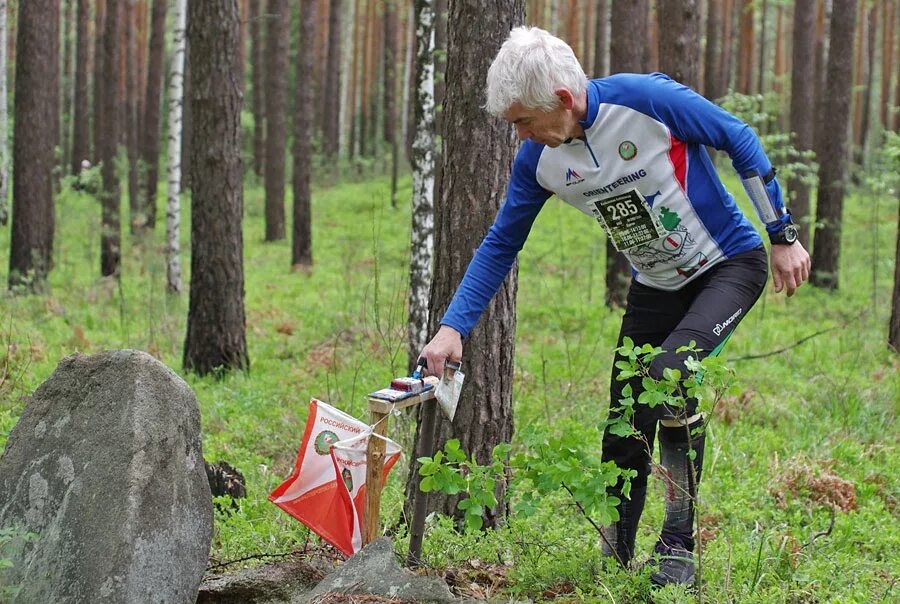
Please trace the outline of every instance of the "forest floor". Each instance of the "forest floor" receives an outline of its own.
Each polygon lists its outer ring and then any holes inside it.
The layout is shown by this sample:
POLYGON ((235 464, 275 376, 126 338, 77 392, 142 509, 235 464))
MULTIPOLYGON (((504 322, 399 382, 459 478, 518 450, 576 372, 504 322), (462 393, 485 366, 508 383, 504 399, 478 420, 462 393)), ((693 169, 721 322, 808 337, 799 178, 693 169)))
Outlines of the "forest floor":
MULTIPOLYGON (((248 495, 235 510, 217 513, 211 564, 255 556, 251 564, 316 543, 306 528, 269 503, 266 496, 291 473, 311 396, 328 402, 357 417, 366 418, 365 395, 406 372, 405 307, 408 266, 410 182, 401 180, 401 209, 390 208, 388 181, 378 179, 313 190, 314 267, 301 272, 290 268, 290 240, 264 244, 263 187, 253 180, 245 189, 245 264, 247 331, 251 371, 217 380, 186 375, 180 369, 189 295, 166 296, 162 220, 152 237, 136 242, 125 232, 121 283, 99 278, 99 202, 65 189, 57 203, 57 238, 48 297, 4 295, 0 309, 0 450, 33 391, 67 354, 117 348, 146 349, 184 377, 200 399, 206 459, 228 461, 245 473, 248 495)), ((900 357, 886 348, 896 237, 897 201, 859 190, 846 200, 839 289, 830 293, 806 285, 790 300, 768 288, 724 351, 740 380, 741 393, 724 401, 711 421, 699 504, 703 586, 699 594, 672 587, 652 594, 654 602, 883 602, 900 599, 900 489, 897 416, 900 399, 900 357)), ((514 408, 516 426, 540 425, 550 433, 596 425, 605 416, 611 359, 621 312, 604 307, 604 246, 598 225, 554 199, 546 205, 520 258, 514 408)), ((607 569, 601 560, 598 534, 563 494, 546 498, 530 516, 516 514, 516 499, 507 524, 498 531, 457 533, 447 519, 430 520, 423 551, 430 571, 452 575, 458 593, 474 597, 567 602, 639 602, 651 595, 646 571, 629 573, 607 569)), ((399 553, 406 552, 407 537, 400 522, 407 455, 390 476, 382 504, 383 521, 399 553)), ((638 556, 648 555, 662 519, 662 483, 654 481, 638 537, 638 556)), ((410 452, 415 418, 410 413, 393 419, 389 434, 410 452)), ((189 284, 189 207, 186 201, 182 226, 182 267, 189 284)), ((9 250, 9 230, 0 231, 0 250, 9 250)), ((600 442, 586 440, 582 446, 598 450, 600 442)))

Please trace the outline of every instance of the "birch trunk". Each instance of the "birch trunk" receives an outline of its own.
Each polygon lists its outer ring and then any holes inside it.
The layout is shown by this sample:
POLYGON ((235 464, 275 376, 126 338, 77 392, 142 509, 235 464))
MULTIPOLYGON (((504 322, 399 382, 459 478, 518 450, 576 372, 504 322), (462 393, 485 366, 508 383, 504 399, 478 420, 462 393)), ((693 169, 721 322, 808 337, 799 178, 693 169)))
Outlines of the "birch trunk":
POLYGON ((410 272, 408 337, 409 349, 409 366, 413 367, 421 350, 427 341, 428 333, 428 306, 432 275, 432 264, 434 244, 434 127, 434 13, 432 0, 417 0, 415 4, 416 40, 416 104, 415 108, 416 134, 412 147, 411 157, 413 185, 410 272))
POLYGON ((171 293, 180 293, 182 289, 179 234, 180 228, 181 153, 182 125, 183 114, 185 29, 186 21, 186 0, 176 0, 175 5, 173 41, 173 53, 170 70, 168 126, 168 180, 167 203, 167 240, 166 251, 167 273, 167 290, 171 293))

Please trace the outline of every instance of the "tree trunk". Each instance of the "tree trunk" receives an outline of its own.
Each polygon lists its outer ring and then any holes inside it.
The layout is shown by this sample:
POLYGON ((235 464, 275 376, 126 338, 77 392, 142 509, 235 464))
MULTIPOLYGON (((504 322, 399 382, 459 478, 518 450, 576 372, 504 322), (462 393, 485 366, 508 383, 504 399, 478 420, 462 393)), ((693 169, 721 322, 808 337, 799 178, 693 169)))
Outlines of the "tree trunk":
MULTIPOLYGON (((435 264, 440 270, 435 273, 429 306, 430 332, 434 332, 475 249, 486 233, 503 199, 516 144, 514 129, 498 118, 490 118, 481 110, 483 85, 489 65, 511 28, 521 23, 524 17, 524 0, 499 0, 489 3, 459 0, 449 4, 444 151, 444 180, 435 211, 435 264)), ((435 447, 440 450, 449 438, 459 438, 463 449, 483 464, 490 462, 492 449, 501 442, 509 442, 513 430, 511 396, 514 349, 517 270, 515 266, 467 340, 466 381, 453 424, 442 418, 436 430, 435 447)), ((445 515, 462 517, 456 506, 461 497, 431 492, 429 507, 445 515)), ((485 526, 495 528, 505 512, 505 488, 499 484, 496 494, 499 504, 495 509, 485 510, 485 526)), ((407 481, 407 501, 414 484, 413 469, 407 481)))
POLYGON ((882 58, 881 81, 880 110, 880 123, 884 129, 891 129, 891 113, 894 106, 891 96, 892 92, 891 81, 894 76, 894 60, 895 52, 894 37, 896 17, 896 1, 891 1, 884 4, 885 13, 882 22, 882 58))
POLYGON ((765 84, 766 61, 767 39, 767 33, 769 29, 767 22, 768 16, 768 0, 762 0, 761 3, 759 35, 759 43, 757 77, 756 93, 762 95, 766 93, 765 84))
POLYGON ((17 32, 18 59, 16 63, 15 92, 15 113, 13 147, 13 207, 8 282, 10 289, 23 288, 27 291, 38 293, 47 291, 47 279, 51 267, 54 230, 53 211, 54 115, 57 111, 53 89, 58 87, 58 71, 52 66, 58 59, 54 46, 47 43, 59 25, 52 22, 54 14, 53 6, 59 0, 32 0, 20 4, 17 32))
POLYGON ((284 203, 287 114, 288 56, 290 44, 290 2, 286 0, 269 0, 268 25, 266 43, 266 148, 265 181, 265 240, 270 242, 285 239, 285 212, 284 203))
POLYGON ((822 115, 826 92, 826 77, 829 46, 828 31, 831 15, 831 0, 819 0, 817 6, 815 64, 815 99, 816 99, 814 112, 817 117, 814 146, 817 160, 821 158, 822 149, 819 142, 825 139, 825 133, 820 131, 821 125, 825 124, 827 120, 822 119, 822 115))
POLYGON ((297 63, 294 122, 293 159, 293 231, 292 266, 312 266, 311 204, 310 179, 312 158, 311 141, 315 108, 314 89, 308 83, 312 80, 315 54, 312 42, 315 38, 317 0, 303 0, 300 21, 300 42, 297 63))
POLYGON ((712 0, 707 3, 708 9, 706 27, 706 44, 704 56, 704 83, 703 92, 707 99, 714 101, 724 96, 720 86, 721 81, 720 70, 720 58, 721 54, 723 21, 722 14, 722 3, 716 0, 712 0))
POLYGON ((118 98, 119 76, 119 30, 121 17, 120 0, 107 0, 103 41, 103 62, 104 67, 101 106, 103 129, 98 140, 98 149, 99 159, 102 164, 102 191, 100 197, 102 211, 101 234, 101 276, 118 276, 120 266, 121 246, 120 211, 120 188, 115 166, 119 137, 119 107, 118 98))
POLYGON ((383 133, 385 142, 391 147, 391 208, 397 208, 396 192, 397 188, 398 139, 397 132, 397 108, 396 97, 397 83, 396 70, 398 50, 398 21, 396 5, 394 0, 386 0, 384 6, 384 51, 383 74, 384 128, 383 133))
POLYGON ((264 10, 264 0, 250 0, 249 10, 251 47, 250 54, 250 60, 252 72, 251 93, 251 102, 254 119, 253 152, 253 168, 258 177, 263 175, 265 155, 265 139, 264 135, 265 121, 264 90, 264 65, 263 38, 261 21, 264 10))
POLYGON ((8 6, 7 0, 0 0, 0 226, 6 226, 9 214, 8 198, 9 168, 8 121, 7 64, 7 12, 8 6))
POLYGON ((889 345, 895 352, 900 353, 900 214, 898 214, 898 225, 895 258, 894 285, 893 290, 891 319, 890 317, 888 340, 889 345))
POLYGON ((167 177, 167 216, 166 239, 167 289, 168 293, 179 294, 182 289, 182 281, 180 259, 180 224, 181 156, 183 131, 182 122, 184 99, 184 57, 186 42, 186 22, 187 0, 176 0, 174 7, 172 54, 170 66, 168 115, 167 177))
POLYGON ((239 62, 239 18, 237 0, 222 0, 218 2, 189 2, 188 41, 192 55, 190 102, 193 106, 191 135, 193 140, 190 148, 195 155, 192 179, 191 277, 189 309, 184 354, 184 369, 202 375, 236 369, 249 370, 245 331, 242 220, 243 204, 240 129, 242 98, 236 76, 239 62))
POLYGON ((448 0, 435 0, 434 9, 435 16, 434 33, 434 44, 435 82, 434 86, 435 108, 435 134, 436 138, 435 151, 435 185, 434 200, 441 197, 443 173, 443 107, 445 95, 446 72, 447 64, 446 60, 448 0))
POLYGON ((595 15, 596 19, 595 28, 595 45, 593 57, 593 78, 606 76, 609 72, 609 52, 610 28, 609 30, 610 17, 609 0, 598 0, 595 15))
MULTIPOLYGON (((792 49, 791 98, 790 113, 790 121, 794 145, 800 152, 813 149, 815 123, 813 112, 809 109, 815 105, 815 78, 809 75, 814 72, 815 58, 815 0, 796 0, 794 7, 792 49)), ((808 248, 810 233, 810 187, 794 177, 788 184, 788 191, 792 192, 791 209, 795 221, 798 225, 801 243, 808 248)))
POLYGON ((126 139, 129 170, 128 175, 128 185, 130 216, 130 231, 133 235, 142 229, 146 221, 143 203, 139 193, 138 159, 139 155, 138 118, 138 99, 140 95, 138 87, 138 73, 136 31, 136 19, 135 0, 129 0, 124 7, 124 23, 126 30, 126 139))
POLYGON ((754 0, 735 0, 739 11, 739 55, 736 92, 747 95, 752 94, 754 45, 754 0))
POLYGON ((328 106, 325 115, 326 129, 324 139, 324 152, 330 163, 337 159, 339 147, 340 127, 339 121, 341 93, 340 89, 341 63, 341 22, 342 0, 330 0, 329 17, 328 50, 325 91, 328 106))
POLYGON ((732 80, 734 35, 734 3, 741 0, 723 0, 722 40, 721 47, 718 91, 721 91, 723 96, 730 88, 730 84, 732 80))
POLYGON ((181 190, 192 188, 192 155, 191 151, 192 137, 192 112, 193 104, 188 100, 192 98, 191 87, 191 49, 190 40, 187 34, 190 27, 190 0, 186 8, 187 20, 185 27, 185 40, 183 73, 184 97, 186 101, 183 105, 182 110, 181 169, 181 190))
POLYGON ((852 80, 853 38, 856 15, 856 0, 844 0, 834 4, 830 32, 830 45, 827 75, 827 94, 823 101, 820 131, 829 133, 827 143, 817 146, 821 151, 819 158, 819 184, 817 200, 817 222, 820 226, 816 231, 814 237, 811 284, 828 289, 837 289, 839 277, 839 261, 843 199, 847 180, 848 154, 848 128, 850 116, 850 100, 852 80))
POLYGON ((106 10, 107 0, 96 0, 94 21, 95 25, 93 89, 93 151, 92 158, 94 165, 100 162, 100 151, 104 130, 104 113, 103 108, 104 88, 106 77, 104 61, 104 42, 106 10))
POLYGON ((154 0, 152 10, 147 83, 144 106, 141 151, 141 197, 145 215, 145 227, 154 230, 156 223, 156 200, 159 165, 160 141, 160 118, 165 46, 165 33, 167 0, 154 0))
MULTIPOLYGON (((611 13, 611 32, 631 31, 630 36, 613 35, 611 39, 610 52, 610 71, 614 73, 643 71, 644 47, 647 43, 646 33, 647 29, 643 24, 646 22, 647 8, 645 0, 635 2, 613 2, 611 13)), ((631 267, 624 255, 618 253, 608 239, 606 245, 606 291, 605 302, 610 307, 624 306, 631 277, 631 267)))
POLYGON ((90 158, 88 94, 88 77, 89 47, 88 26, 90 10, 89 0, 78 0, 77 17, 74 104, 74 112, 70 174, 75 175, 79 174, 82 168, 82 162, 90 158))
POLYGON ((75 0, 65 0, 65 8, 62 15, 63 25, 63 33, 62 37, 63 51, 61 86, 62 90, 61 107, 62 117, 61 122, 60 161, 64 171, 71 165, 72 150, 71 145, 71 133, 73 113, 72 109, 73 91, 73 49, 74 37, 73 33, 75 0))
POLYGON ((698 0, 657 0, 657 17, 659 23, 665 23, 665 27, 660 28, 659 46, 660 70, 679 82, 695 89, 699 88, 700 72, 700 57, 699 4, 698 0))
POLYGON ((434 81, 434 16, 432 0, 415 0, 416 42, 416 62, 415 138, 411 156, 413 175, 413 186, 411 236, 411 253, 408 303, 409 307, 408 334, 408 367, 413 368, 419 353, 426 344, 428 335, 428 296, 432 279, 432 264, 434 252, 434 81))
POLYGON ((867 28, 865 42, 865 71, 863 88, 860 100, 860 120, 856 146, 856 165, 862 168, 866 166, 867 147, 871 117, 872 94, 874 83, 876 34, 878 23, 878 6, 871 6, 868 10, 867 28))

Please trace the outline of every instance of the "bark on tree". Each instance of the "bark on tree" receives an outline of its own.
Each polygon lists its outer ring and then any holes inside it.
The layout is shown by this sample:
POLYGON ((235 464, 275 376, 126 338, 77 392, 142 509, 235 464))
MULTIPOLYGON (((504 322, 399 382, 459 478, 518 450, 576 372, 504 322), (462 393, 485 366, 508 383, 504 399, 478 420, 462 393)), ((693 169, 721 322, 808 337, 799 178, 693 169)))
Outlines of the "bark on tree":
POLYGON ((675 80, 692 88, 698 89, 700 80, 700 13, 698 0, 657 0, 657 18, 659 23, 665 23, 664 27, 659 27, 659 69, 675 80))
POLYGON ((264 89, 264 64, 262 16, 264 9, 264 0, 250 0, 249 9, 251 47, 250 54, 250 60, 252 72, 251 95, 251 106, 254 118, 253 151, 253 169, 257 176, 263 176, 265 157, 265 112, 264 89))
POLYGON ((720 70, 721 66, 720 61, 722 42, 721 32, 723 27, 722 2, 712 0, 706 3, 708 8, 706 27, 706 45, 704 55, 704 83, 703 92, 707 99, 714 101, 724 96, 723 92, 720 86, 721 82, 720 70))
MULTIPOLYGON (((645 22, 647 18, 647 6, 645 0, 633 2, 613 2, 611 12, 611 32, 631 32, 630 36, 612 35, 610 46, 610 73, 633 72, 640 72, 644 70, 643 60, 645 56, 644 47, 647 43, 645 22)), ((624 306, 631 277, 631 267, 624 255, 618 253, 608 239, 606 245, 606 267, 605 276, 606 288, 605 301, 610 308, 624 306)))
POLYGON ((416 62, 415 136, 411 157, 413 176, 412 216, 411 225, 411 253, 408 304, 409 308, 408 331, 408 367, 413 368, 419 353, 427 342, 428 332, 428 296, 431 285, 434 248, 434 59, 434 13, 432 0, 415 0, 416 43, 416 62))
MULTIPOLYGON (((489 4, 470 0, 457 0, 449 5, 444 151, 444 180, 440 197, 436 204, 435 243, 437 271, 433 282, 429 307, 430 331, 434 332, 476 247, 486 233, 504 196, 516 144, 514 131, 501 119, 488 117, 480 107, 483 102, 481 92, 489 65, 511 28, 522 23, 524 16, 524 0, 498 0, 489 4)), ((449 438, 459 438, 463 448, 483 464, 488 462, 495 444, 509 441, 513 431, 511 396, 515 326, 515 298, 518 269, 514 267, 467 340, 466 347, 466 381, 453 424, 442 418, 436 431, 435 445, 439 450, 449 438)), ((461 497, 430 493, 430 508, 447 515, 461 517, 456 505, 461 497)), ((498 507, 485 511, 486 526, 494 528, 505 512, 505 492, 502 485, 497 488, 498 507)), ((407 481, 407 496, 411 493, 412 474, 407 481)))
POLYGON ((137 41, 136 30, 136 0, 128 0, 124 8, 123 24, 126 31, 126 119, 125 123, 127 152, 129 168, 128 177, 128 186, 130 217, 130 233, 135 234, 144 226, 145 220, 144 208, 139 192, 138 159, 139 155, 138 116, 138 99, 140 95, 138 87, 137 41))
POLYGON ((739 55, 736 91, 742 94, 752 94, 754 46, 755 41, 754 34, 754 0, 736 0, 736 6, 740 12, 739 17, 739 55))
POLYGON ((845 0, 834 3, 830 32, 830 45, 826 87, 828 94, 823 101, 820 132, 828 132, 828 144, 816 145, 821 151, 819 159, 819 185, 817 199, 817 222, 820 226, 816 231, 814 237, 811 284, 828 289, 837 289, 839 281, 839 263, 843 199, 847 180, 850 103, 852 79, 853 40, 856 16, 856 0, 845 0))
POLYGON ((191 135, 194 160, 191 239, 192 243, 190 297, 184 353, 184 369, 202 375, 236 369, 249 370, 245 331, 242 217, 243 206, 240 117, 242 98, 236 76, 239 62, 239 17, 237 0, 223 0, 219 2, 189 2, 188 41, 192 54, 190 102, 193 106, 191 135))
POLYGON ((878 27, 878 6, 873 6, 868 9, 865 42, 865 71, 863 88, 859 104, 860 117, 856 145, 856 165, 862 167, 866 165, 867 149, 871 117, 872 94, 874 85, 876 34, 878 27))
POLYGON ((19 5, 17 36, 18 58, 16 62, 15 93, 15 114, 13 148, 13 204, 8 283, 10 289, 20 288, 35 293, 47 292, 47 279, 51 268, 54 227, 53 211, 54 117, 58 109, 53 89, 58 87, 58 72, 52 65, 59 60, 54 45, 46 43, 59 24, 53 24, 54 7, 59 0, 32 0, 19 5))
POLYGON ((168 117, 167 172, 166 246, 167 292, 175 294, 182 292, 182 280, 180 260, 180 225, 181 157, 183 130, 184 82, 184 61, 185 57, 187 0, 176 0, 174 6, 172 54, 170 63, 168 117))
POLYGON ((115 162, 119 139, 119 111, 118 92, 120 72, 119 67, 119 30, 121 18, 120 0, 107 0, 103 41, 103 58, 104 72, 101 77, 105 79, 102 89, 101 110, 103 114, 102 127, 98 141, 98 157, 101 163, 102 189, 100 197, 102 211, 101 228, 101 276, 118 276, 120 266, 121 246, 120 205, 120 187, 115 168, 115 162))
POLYGON ((315 39, 317 0, 303 0, 300 20, 300 49, 297 59, 293 148, 293 229, 292 266, 312 266, 311 202, 310 181, 312 156, 311 141, 313 126, 312 122, 315 112, 314 88, 308 84, 312 81, 314 65, 314 47, 311 41, 315 39))
MULTIPOLYGON (((794 145, 800 152, 813 149, 815 127, 814 114, 810 109, 815 104, 815 78, 810 76, 813 72, 815 64, 815 0, 795 0, 793 20, 790 121, 794 145)), ((791 210, 799 231, 801 242, 807 249, 810 235, 810 187, 795 177, 788 181, 788 190, 791 194, 791 210)))
POLYGON ((99 163, 101 142, 104 130, 104 114, 103 109, 104 87, 106 78, 104 60, 104 44, 106 9, 107 0, 96 0, 94 16, 95 28, 93 78, 93 148, 92 160, 94 164, 99 163))
POLYGON ((900 215, 898 215, 898 224, 895 260, 894 283, 892 301, 892 311, 889 326, 888 341, 889 345, 895 352, 900 353, 900 215))
POLYGON ((398 145, 397 126, 397 106, 396 99, 397 81, 396 72, 398 49, 398 20, 396 4, 393 0, 385 0, 384 7, 384 45, 383 82, 382 90, 384 102, 384 127, 383 134, 385 142, 391 147, 391 207, 397 208, 398 145))
POLYGON ((156 209, 157 184, 159 176, 159 161, 161 128, 160 121, 165 45, 165 33, 167 0, 154 0, 152 10, 148 68, 146 92, 144 104, 141 151, 141 203, 145 213, 145 228, 155 229, 157 213, 156 209))
POLYGON ((5 226, 8 221, 9 212, 8 199, 9 165, 8 122, 7 67, 7 12, 8 4, 6 0, 0 0, 0 226, 5 226))
POLYGON ((284 200, 285 178, 285 160, 287 131, 287 119, 288 54, 290 45, 290 2, 286 0, 269 0, 268 27, 266 41, 266 145, 265 182, 265 240, 270 242, 285 239, 285 213, 284 200))
POLYGON ((435 0, 434 7, 435 16, 434 33, 435 39, 434 44, 435 82, 434 86, 435 106, 435 134, 436 138, 435 153, 435 189, 434 198, 437 199, 441 196, 443 175, 443 108, 446 88, 447 26, 448 0, 435 0))
POLYGON ((761 7, 760 16, 759 39, 758 44, 759 48, 758 55, 756 93, 761 95, 766 92, 765 85, 766 60, 767 40, 767 33, 769 29, 767 22, 768 16, 768 0, 762 0, 760 4, 761 7))
POLYGON ((73 83, 74 34, 73 36, 75 0, 65 0, 65 8, 62 15, 63 21, 63 34, 62 38, 63 52, 61 86, 62 90, 61 107, 62 116, 60 149, 62 154, 61 161, 64 170, 71 165, 72 150, 71 145, 71 136, 73 112, 72 107, 74 81, 73 83))
POLYGON ((880 110, 880 122, 883 128, 890 129, 892 125, 891 120, 891 113, 894 106, 891 96, 892 92, 891 83, 894 73, 894 65, 895 49, 894 38, 896 15, 896 2, 891 1, 884 4, 885 13, 882 22, 882 58, 881 81, 880 110))
POLYGON ((88 91, 88 79, 89 47, 88 26, 90 11, 89 0, 78 0, 77 11, 74 102, 73 116, 72 153, 70 167, 70 174, 75 175, 80 173, 83 161, 90 158, 88 91))
POLYGON ((324 153, 331 162, 337 158, 339 148, 340 126, 339 120, 341 92, 340 88, 341 78, 341 22, 342 0, 331 0, 329 11, 328 51, 325 90, 325 96, 328 107, 325 113, 325 121, 326 127, 324 141, 324 153))
POLYGON ((609 27, 610 19, 609 0, 598 0, 595 15, 596 19, 595 28, 595 46, 593 54, 593 77, 603 77, 609 73, 609 47, 610 31, 609 27))
POLYGON ((720 77, 718 88, 724 95, 730 88, 732 77, 733 62, 734 28, 734 3, 741 0, 723 0, 722 40, 721 44, 720 65, 719 73, 720 77))

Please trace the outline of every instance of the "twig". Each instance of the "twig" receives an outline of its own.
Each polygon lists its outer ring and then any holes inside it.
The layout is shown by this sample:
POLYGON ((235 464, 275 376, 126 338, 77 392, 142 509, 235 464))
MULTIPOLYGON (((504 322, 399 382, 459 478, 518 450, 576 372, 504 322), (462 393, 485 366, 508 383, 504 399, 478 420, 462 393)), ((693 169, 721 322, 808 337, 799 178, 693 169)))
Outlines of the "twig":
POLYGON ((776 355, 798 346, 811 339, 818 336, 835 330, 842 326, 834 326, 820 331, 819 331, 804 337, 787 346, 771 351, 764 353, 748 355, 730 359, 731 362, 736 362, 746 360, 751 360, 764 358, 776 355))
POLYGON ((830 521, 828 528, 824 531, 817 533, 810 538, 808 542, 804 544, 801 548, 802 549, 812 545, 815 540, 821 537, 829 536, 831 533, 834 527, 836 515, 835 508, 837 506, 831 505, 829 509, 831 514, 830 521))
MULTIPOLYGON (((282 558, 305 554, 309 554, 308 545, 304 545, 305 548, 283 553, 260 553, 247 556, 241 558, 223 562, 210 566, 206 570, 207 573, 223 567, 229 566, 234 564, 251 560, 270 558, 282 558)), ((329 557, 320 552, 319 555, 325 557, 329 557)), ((331 559, 336 559, 336 556, 331 555, 331 559)))
POLYGON ((575 497, 571 489, 563 482, 561 485, 570 495, 578 508, 583 515, 599 534, 602 540, 613 553, 619 563, 624 567, 624 563, 616 550, 616 548, 612 546, 603 533, 601 527, 589 516, 581 503, 575 497))

